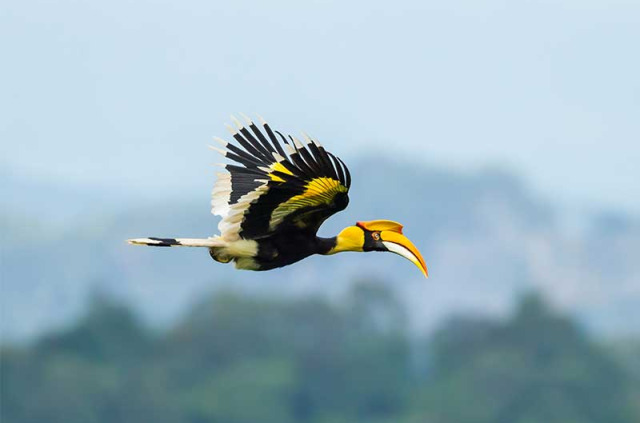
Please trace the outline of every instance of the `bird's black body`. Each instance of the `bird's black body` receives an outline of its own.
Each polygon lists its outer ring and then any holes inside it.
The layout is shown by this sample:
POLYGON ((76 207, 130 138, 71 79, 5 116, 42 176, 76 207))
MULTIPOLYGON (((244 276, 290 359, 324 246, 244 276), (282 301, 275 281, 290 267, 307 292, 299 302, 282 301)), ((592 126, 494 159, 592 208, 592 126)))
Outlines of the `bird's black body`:
POLYGON ((281 231, 268 238, 256 240, 258 244, 258 254, 254 259, 258 266, 258 270, 269 270, 285 266, 299 261, 311 255, 318 254, 327 254, 336 244, 336 238, 324 238, 318 237, 313 233, 294 229, 289 231, 285 230, 281 231))
MULTIPOLYGON (((348 205, 349 199, 347 193, 338 193, 331 203, 320 208, 311 206, 300 210, 286 217, 277 230, 266 236, 254 239, 257 244, 257 252, 253 259, 255 263, 255 270, 269 270, 285 266, 299 261, 311 255, 318 254, 324 255, 336 246, 336 237, 326 238, 318 237, 317 232, 322 223, 333 214, 344 209, 348 205)), ((215 249, 211 249, 211 255, 214 260, 218 260, 215 249)))

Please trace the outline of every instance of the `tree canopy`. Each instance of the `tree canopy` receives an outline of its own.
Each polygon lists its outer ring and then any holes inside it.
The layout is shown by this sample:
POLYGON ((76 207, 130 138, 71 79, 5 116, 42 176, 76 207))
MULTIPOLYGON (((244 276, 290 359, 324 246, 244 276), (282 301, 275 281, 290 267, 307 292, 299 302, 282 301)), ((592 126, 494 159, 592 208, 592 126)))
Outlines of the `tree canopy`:
POLYGON ((166 331, 154 331, 141 325, 129 309, 109 301, 96 301, 87 316, 68 330, 51 334, 26 347, 4 346, 1 351, 1 420, 8 423, 164 422, 284 423, 289 422, 333 423, 344 422, 479 422, 512 423, 547 422, 580 423, 640 421, 637 373, 626 372, 614 355, 588 338, 570 319, 556 314, 536 295, 525 297, 509 320, 469 317, 452 319, 426 340, 409 335, 401 307, 386 288, 372 283, 356 284, 345 303, 331 303, 320 299, 286 300, 258 299, 230 293, 221 293, 199 303, 181 323, 166 331))

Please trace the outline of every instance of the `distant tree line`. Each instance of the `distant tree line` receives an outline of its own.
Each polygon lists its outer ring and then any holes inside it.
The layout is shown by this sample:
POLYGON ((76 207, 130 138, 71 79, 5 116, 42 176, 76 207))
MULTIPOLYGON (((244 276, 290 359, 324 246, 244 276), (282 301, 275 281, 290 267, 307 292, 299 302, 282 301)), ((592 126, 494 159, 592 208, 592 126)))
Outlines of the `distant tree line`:
POLYGON ((379 284, 356 284, 346 302, 337 305, 320 299, 288 300, 267 300, 233 294, 218 294, 196 306, 181 323, 167 331, 156 332, 141 325, 128 308, 109 301, 96 301, 86 317, 67 330, 51 334, 26 347, 4 346, 1 350, 0 420, 4 423, 117 423, 164 422, 277 423, 298 422, 321 423, 361 422, 374 423, 534 423, 640 423, 639 371, 631 371, 619 357, 635 354, 615 354, 590 340, 571 320, 555 313, 536 295, 524 297, 513 316, 505 321, 474 317, 450 319, 429 339, 416 339, 408 334, 406 316, 389 291, 379 284))

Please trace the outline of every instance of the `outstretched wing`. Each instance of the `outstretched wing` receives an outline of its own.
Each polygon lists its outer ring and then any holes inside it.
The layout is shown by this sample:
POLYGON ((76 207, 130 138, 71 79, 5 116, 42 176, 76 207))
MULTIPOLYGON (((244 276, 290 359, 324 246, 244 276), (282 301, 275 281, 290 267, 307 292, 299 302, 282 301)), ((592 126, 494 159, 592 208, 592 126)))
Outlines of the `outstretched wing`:
POLYGON ((212 213, 223 217, 218 227, 223 238, 228 240, 261 238, 269 235, 286 225, 294 225, 302 230, 316 231, 325 219, 346 207, 348 203, 348 191, 351 182, 350 173, 342 160, 326 150, 316 141, 305 135, 306 140, 304 144, 294 137, 285 138, 280 132, 273 131, 265 121, 261 119, 262 132, 248 117, 246 127, 234 118, 237 128, 229 127, 237 145, 216 138, 223 148, 211 147, 227 158, 237 163, 224 165, 228 173, 219 173, 212 194, 212 213), (284 142, 280 143, 275 134, 284 142))

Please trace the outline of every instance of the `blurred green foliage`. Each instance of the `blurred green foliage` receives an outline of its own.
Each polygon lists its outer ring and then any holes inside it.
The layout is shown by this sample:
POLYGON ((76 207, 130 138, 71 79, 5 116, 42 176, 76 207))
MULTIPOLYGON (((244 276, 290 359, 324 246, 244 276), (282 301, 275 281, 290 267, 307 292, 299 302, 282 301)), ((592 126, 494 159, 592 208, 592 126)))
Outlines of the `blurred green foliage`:
POLYGON ((474 317, 452 319, 427 340, 407 333, 407 322, 401 307, 386 288, 372 283, 356 284, 346 301, 336 305, 320 299, 274 300, 250 298, 235 294, 218 294, 197 306, 177 327, 157 334, 141 325, 128 308, 106 300, 95 300, 90 313, 73 328, 46 337, 27 347, 4 346, 1 351, 1 419, 3 423, 184 422, 264 423, 419 422, 571 423, 640 422, 637 349, 621 349, 625 354, 616 354, 594 343, 568 319, 556 314, 536 295, 526 296, 507 322, 474 317))

